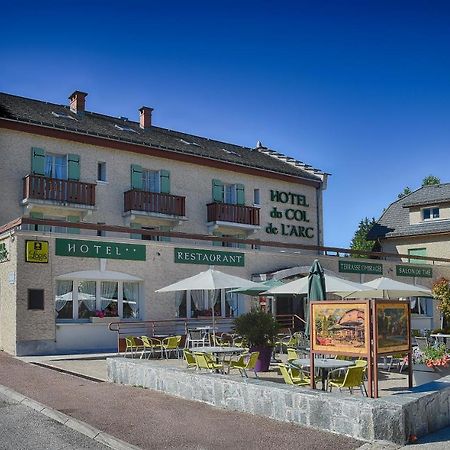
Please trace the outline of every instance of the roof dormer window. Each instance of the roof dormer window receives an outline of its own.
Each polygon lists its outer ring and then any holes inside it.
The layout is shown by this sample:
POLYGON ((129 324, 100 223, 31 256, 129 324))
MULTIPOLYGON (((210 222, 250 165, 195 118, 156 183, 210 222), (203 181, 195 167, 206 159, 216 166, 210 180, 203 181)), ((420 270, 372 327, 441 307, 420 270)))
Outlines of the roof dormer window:
POLYGON ((428 220, 439 219, 440 217, 440 212, 439 207, 433 207, 429 208, 424 208, 422 211, 423 219, 424 221, 428 220))

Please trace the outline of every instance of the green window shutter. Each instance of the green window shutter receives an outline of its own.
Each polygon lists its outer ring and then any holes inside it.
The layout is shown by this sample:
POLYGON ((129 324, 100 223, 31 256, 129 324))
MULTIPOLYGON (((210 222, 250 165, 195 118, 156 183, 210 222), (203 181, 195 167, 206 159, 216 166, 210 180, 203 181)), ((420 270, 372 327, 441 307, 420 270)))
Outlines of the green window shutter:
MULTIPOLYGON (((76 223, 81 221, 79 216, 68 216, 67 219, 68 222, 76 223)), ((67 233, 70 234, 80 234, 80 229, 78 228, 67 228, 67 233)))
POLYGON ((245 205, 245 196, 244 185, 242 184, 236 184, 236 193, 237 205, 245 205))
MULTIPOLYGON (((138 223, 134 223, 133 221, 130 225, 130 228, 139 229, 141 228, 141 225, 138 223)), ((130 234, 130 238, 133 239, 142 239, 142 235, 140 234, 130 234)))
MULTIPOLYGON (((159 241, 164 242, 170 242, 171 238, 169 237, 163 236, 159 236, 159 241)), ((161 226, 158 228, 162 231, 169 232, 171 231, 171 228, 168 226, 161 226)))
POLYGON ((224 185, 221 180, 213 179, 212 182, 212 194, 213 202, 218 202, 223 203, 224 201, 224 185))
POLYGON ((80 156, 75 154, 69 154, 68 157, 68 179, 78 181, 80 178, 80 156))
MULTIPOLYGON (((426 248, 417 248, 415 249, 408 249, 408 255, 419 256, 427 256, 426 253, 426 248)), ((416 259, 411 258, 410 260, 409 258, 409 263, 416 264, 426 264, 430 262, 426 260, 416 259)))
MULTIPOLYGON (((223 245, 224 244, 220 241, 212 241, 212 244, 213 246, 217 246, 222 247, 223 245)), ((219 236, 218 237, 222 236, 222 234, 217 232, 213 232, 214 237, 215 236, 219 236)))
POLYGON ((142 190, 142 167, 139 165, 132 164, 131 167, 131 188, 134 189, 142 190))
POLYGON ((167 170, 161 170, 159 171, 160 177, 160 191, 161 193, 170 194, 170 172, 167 170))
POLYGON ((45 175, 45 150, 40 148, 34 147, 32 147, 31 152, 31 172, 37 175, 45 175))

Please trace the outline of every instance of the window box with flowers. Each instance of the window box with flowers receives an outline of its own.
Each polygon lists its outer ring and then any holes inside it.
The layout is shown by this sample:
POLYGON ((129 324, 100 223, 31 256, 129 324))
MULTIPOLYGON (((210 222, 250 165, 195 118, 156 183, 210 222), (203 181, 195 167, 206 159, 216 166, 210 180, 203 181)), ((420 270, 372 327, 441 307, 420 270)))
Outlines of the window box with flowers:
POLYGON ((414 385, 417 386, 434 381, 445 376, 450 375, 450 355, 445 345, 441 344, 442 345, 432 346, 423 351, 416 348, 413 352, 413 373, 414 385))

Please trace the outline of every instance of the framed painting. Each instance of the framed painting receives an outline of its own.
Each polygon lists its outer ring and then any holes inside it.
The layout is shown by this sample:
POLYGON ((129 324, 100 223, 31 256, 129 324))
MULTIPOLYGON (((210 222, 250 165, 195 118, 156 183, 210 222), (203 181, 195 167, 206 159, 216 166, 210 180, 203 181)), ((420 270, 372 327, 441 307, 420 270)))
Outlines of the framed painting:
POLYGON ((377 353, 382 354, 406 352, 410 350, 410 335, 408 315, 409 315, 409 304, 406 302, 386 301, 388 302, 377 301, 375 315, 376 319, 377 339, 377 353))

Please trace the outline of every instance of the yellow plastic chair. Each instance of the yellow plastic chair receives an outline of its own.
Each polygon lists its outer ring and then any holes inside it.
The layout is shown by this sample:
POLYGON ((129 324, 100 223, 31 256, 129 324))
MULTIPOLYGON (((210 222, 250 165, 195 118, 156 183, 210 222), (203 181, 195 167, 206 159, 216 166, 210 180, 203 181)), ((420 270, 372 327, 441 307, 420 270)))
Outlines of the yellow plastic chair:
POLYGON ((287 360, 288 362, 291 361, 298 359, 299 359, 296 349, 288 347, 287 350, 287 360))
POLYGON ((126 347, 125 352, 125 356, 126 358, 127 354, 131 354, 131 357, 134 358, 134 355, 138 352, 143 350, 143 345, 139 344, 135 336, 126 336, 125 339, 126 347))
POLYGON ((147 336, 141 336, 140 338, 142 342, 143 346, 143 349, 141 355, 141 360, 143 356, 144 357, 145 357, 145 353, 149 353, 148 357, 152 356, 159 352, 162 356, 162 345, 161 340, 160 340, 156 338, 151 338, 147 336))
POLYGON ((362 394, 367 396, 367 392, 365 387, 364 382, 365 367, 360 363, 360 365, 351 366, 347 368, 345 375, 342 377, 333 377, 332 374, 334 373, 338 373, 341 369, 336 369, 329 372, 327 382, 327 388, 331 392, 333 387, 338 388, 340 392, 345 388, 349 389, 350 393, 353 393, 353 388, 359 388, 362 394))
POLYGON ((192 352, 187 349, 183 349, 183 357, 187 365, 187 368, 197 368, 197 365, 196 360, 192 352))
POLYGON ((292 369, 288 366, 284 364, 278 364, 281 374, 286 384, 301 386, 306 386, 310 385, 310 380, 303 372, 298 369, 292 369))
POLYGON ((166 359, 168 359, 169 355, 170 352, 174 352, 179 360, 179 353, 182 336, 170 336, 168 337, 163 339, 161 343, 163 351, 165 355, 166 359))
POLYGON ((212 372, 219 371, 224 372, 224 368, 223 364, 219 363, 217 363, 208 355, 204 353, 196 352, 194 352, 194 356, 197 367, 199 370, 203 369, 208 370, 212 372))
POLYGON ((250 354, 245 354, 241 355, 237 361, 230 361, 229 366, 228 373, 232 369, 236 369, 240 371, 241 376, 248 378, 247 370, 253 370, 256 378, 258 378, 257 371, 256 373, 255 367, 259 356, 259 352, 253 352, 250 354))

